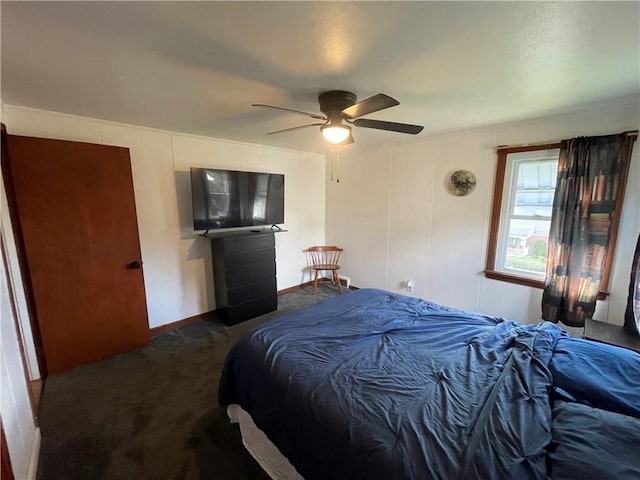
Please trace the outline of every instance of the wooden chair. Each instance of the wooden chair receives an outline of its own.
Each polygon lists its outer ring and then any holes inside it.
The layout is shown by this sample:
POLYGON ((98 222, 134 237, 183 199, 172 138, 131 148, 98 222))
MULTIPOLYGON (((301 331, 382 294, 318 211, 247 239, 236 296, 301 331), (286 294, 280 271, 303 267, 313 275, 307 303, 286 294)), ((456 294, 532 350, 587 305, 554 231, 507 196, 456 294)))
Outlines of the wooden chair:
POLYGON ((337 271, 340 270, 339 259, 343 249, 336 246, 312 246, 304 251, 309 255, 311 262, 311 266, 314 270, 313 293, 315 295, 317 286, 319 279, 319 272, 323 271, 327 271, 331 272, 331 278, 321 279, 321 283, 325 283, 336 284, 342 295, 342 289, 337 271))

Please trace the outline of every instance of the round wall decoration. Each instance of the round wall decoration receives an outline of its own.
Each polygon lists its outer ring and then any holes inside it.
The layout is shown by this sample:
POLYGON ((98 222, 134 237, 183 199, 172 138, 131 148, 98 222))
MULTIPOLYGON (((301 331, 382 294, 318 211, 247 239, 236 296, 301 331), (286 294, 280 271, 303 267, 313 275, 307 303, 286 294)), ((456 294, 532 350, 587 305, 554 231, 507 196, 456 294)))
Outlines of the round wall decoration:
POLYGON ((457 196, 465 196, 471 193, 476 188, 476 177, 473 172, 466 170, 457 170, 451 174, 448 185, 449 192, 457 196))

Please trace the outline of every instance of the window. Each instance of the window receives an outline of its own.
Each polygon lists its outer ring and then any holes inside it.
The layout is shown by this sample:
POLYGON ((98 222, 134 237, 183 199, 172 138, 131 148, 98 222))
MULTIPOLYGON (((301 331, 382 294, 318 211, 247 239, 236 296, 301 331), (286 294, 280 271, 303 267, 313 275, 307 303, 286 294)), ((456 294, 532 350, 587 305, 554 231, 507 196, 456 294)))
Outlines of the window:
POLYGON ((548 144, 536 146, 507 148, 498 150, 498 160, 486 274, 488 277, 538 287, 543 286, 547 261, 547 246, 557 174, 559 144, 548 144))
POLYGON ((556 180, 559 150, 555 149, 526 152, 518 152, 507 155, 507 162, 505 172, 505 193, 502 200, 495 269, 505 273, 543 280, 546 268, 548 239, 556 180))

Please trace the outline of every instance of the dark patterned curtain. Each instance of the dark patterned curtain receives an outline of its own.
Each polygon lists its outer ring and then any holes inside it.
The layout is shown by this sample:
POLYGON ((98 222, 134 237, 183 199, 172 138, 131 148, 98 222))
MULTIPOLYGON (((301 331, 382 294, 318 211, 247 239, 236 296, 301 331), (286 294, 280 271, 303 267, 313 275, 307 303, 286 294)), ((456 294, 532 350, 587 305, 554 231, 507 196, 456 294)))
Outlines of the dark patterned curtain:
POLYGON ((632 267, 627 305, 625 316, 624 327, 630 332, 636 335, 640 335, 640 234, 636 246, 632 267))
POLYGON ((576 138, 562 141, 559 156, 557 181, 549 237, 547 270, 542 300, 542 318, 554 322, 562 321, 565 325, 583 327, 585 319, 593 315, 608 252, 612 222, 615 210, 622 204, 616 201, 625 194, 620 187, 625 184, 632 143, 636 138, 623 134, 605 136, 576 138))

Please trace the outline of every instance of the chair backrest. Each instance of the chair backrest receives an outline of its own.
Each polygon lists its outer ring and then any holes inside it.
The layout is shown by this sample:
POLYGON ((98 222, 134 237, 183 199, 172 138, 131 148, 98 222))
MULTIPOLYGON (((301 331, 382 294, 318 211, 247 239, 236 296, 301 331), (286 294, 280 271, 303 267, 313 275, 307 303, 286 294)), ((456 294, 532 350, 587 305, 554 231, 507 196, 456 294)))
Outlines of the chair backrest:
POLYGON ((310 256, 312 265, 314 268, 332 266, 339 266, 339 259, 343 249, 336 246, 312 246, 305 250, 310 256))

